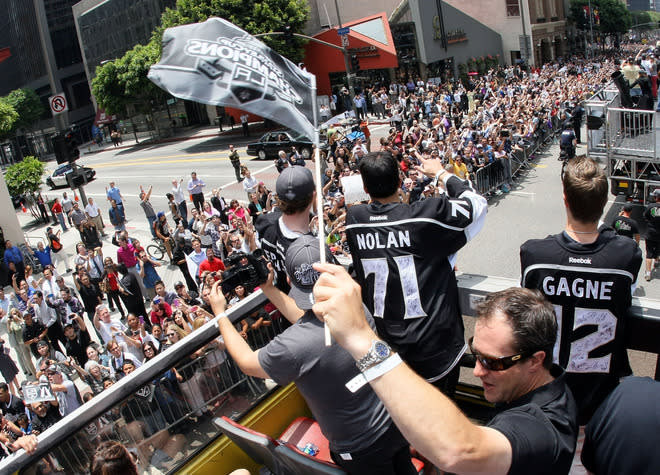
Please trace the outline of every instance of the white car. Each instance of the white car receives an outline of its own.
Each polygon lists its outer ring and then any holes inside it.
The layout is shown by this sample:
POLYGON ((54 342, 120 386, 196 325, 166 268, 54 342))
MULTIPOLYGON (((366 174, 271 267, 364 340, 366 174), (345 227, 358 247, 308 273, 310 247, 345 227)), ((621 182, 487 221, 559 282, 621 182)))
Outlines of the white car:
MULTIPOLYGON (((71 173, 73 169, 70 163, 66 163, 64 164, 60 164, 51 175, 46 178, 46 184, 52 189, 69 186, 66 179, 66 174, 71 173)), ((90 181, 95 177, 96 171, 89 167, 82 167, 82 168, 87 176, 87 180, 90 181)))

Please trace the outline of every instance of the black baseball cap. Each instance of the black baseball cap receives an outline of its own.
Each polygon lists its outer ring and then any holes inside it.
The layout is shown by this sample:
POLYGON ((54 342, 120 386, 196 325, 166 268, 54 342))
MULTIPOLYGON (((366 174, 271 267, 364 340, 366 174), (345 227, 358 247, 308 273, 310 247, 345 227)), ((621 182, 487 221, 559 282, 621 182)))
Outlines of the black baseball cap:
POLYGON ((626 202, 623 206, 623 211, 629 212, 633 210, 634 207, 632 203, 628 202, 626 202))
POLYGON ((284 169, 276 181, 276 192, 279 198, 286 201, 295 201, 306 197, 313 193, 315 186, 313 176, 310 170, 301 166, 292 166, 284 169))

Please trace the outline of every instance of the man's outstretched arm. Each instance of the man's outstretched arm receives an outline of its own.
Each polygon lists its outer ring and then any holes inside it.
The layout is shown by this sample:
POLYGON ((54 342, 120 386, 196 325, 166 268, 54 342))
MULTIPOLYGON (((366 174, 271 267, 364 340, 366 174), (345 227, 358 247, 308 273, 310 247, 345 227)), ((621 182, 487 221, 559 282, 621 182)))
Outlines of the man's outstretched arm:
MULTIPOLYGON (((495 430, 473 424, 447 397, 416 374, 406 364, 400 364, 393 369, 370 382, 372 387, 384 404, 395 423, 412 446, 443 470, 456 473, 507 474, 512 460, 512 449, 507 437, 495 430)), ((315 269, 323 272, 314 288, 315 304, 313 308, 315 314, 325 321, 337 342, 357 360, 364 356, 369 350, 373 340, 378 338, 368 324, 364 314, 359 286, 341 266, 315 264, 315 269)))

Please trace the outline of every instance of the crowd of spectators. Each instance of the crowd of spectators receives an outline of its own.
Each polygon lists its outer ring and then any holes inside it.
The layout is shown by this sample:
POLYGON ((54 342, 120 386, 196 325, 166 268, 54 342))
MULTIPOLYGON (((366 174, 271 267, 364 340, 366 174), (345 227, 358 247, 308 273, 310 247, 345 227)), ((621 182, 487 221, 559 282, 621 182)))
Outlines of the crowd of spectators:
POLYGON ((359 162, 368 150, 387 150, 399 160, 401 184, 400 197, 402 202, 411 203, 436 196, 441 192, 428 177, 422 175, 416 170, 421 158, 436 158, 442 160, 447 170, 462 178, 474 180, 479 170, 489 166, 501 170, 505 179, 495 194, 508 193, 513 186, 515 178, 511 173, 514 154, 538 137, 541 127, 554 128, 553 134, 560 132, 563 124, 570 123, 579 131, 584 115, 583 102, 604 85, 619 64, 604 56, 591 61, 578 60, 552 63, 527 71, 518 66, 493 70, 482 76, 471 76, 467 82, 450 82, 438 85, 409 77, 408 82, 364 89, 364 120, 353 126, 331 125, 326 131, 329 147, 325 159, 327 163, 323 177, 324 208, 323 212, 327 241, 335 255, 348 255, 344 227, 346 204, 342 178, 359 174, 359 162), (391 127, 387 136, 372 145, 368 130, 367 117, 389 120, 391 127))

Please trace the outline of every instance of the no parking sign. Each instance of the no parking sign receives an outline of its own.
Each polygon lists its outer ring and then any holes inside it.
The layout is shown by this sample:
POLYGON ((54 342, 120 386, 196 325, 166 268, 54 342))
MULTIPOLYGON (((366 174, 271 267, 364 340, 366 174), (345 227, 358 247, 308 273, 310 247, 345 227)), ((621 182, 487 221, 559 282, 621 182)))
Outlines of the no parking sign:
POLYGON ((68 104, 64 93, 58 93, 49 97, 49 104, 53 115, 60 114, 68 110, 68 104))

